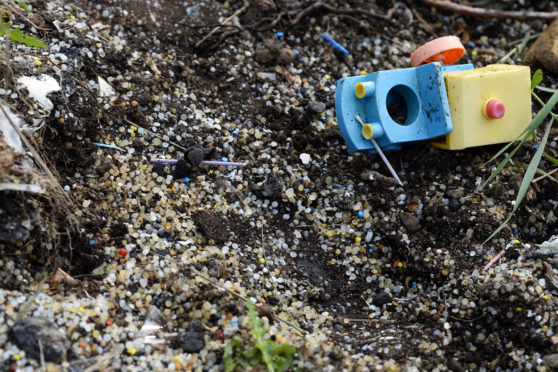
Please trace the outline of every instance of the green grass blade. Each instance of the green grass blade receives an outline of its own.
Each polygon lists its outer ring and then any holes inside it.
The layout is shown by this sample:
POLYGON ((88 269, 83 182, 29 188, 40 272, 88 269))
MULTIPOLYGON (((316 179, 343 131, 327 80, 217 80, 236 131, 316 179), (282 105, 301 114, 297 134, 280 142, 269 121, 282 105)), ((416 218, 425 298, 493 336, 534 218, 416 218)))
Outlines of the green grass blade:
POLYGON ((482 187, 484 188, 493 178, 497 176, 510 160, 515 154, 522 146, 527 139, 533 134, 531 133, 527 133, 523 139, 516 146, 506 157, 503 161, 501 161, 496 169, 483 184, 482 187))
MULTIPOLYGON (((549 175, 549 172, 546 172, 539 168, 537 168, 536 173, 541 175, 544 176, 554 182, 558 183, 558 180, 553 177, 549 175)), ((515 162, 515 165, 520 168, 526 170, 528 170, 527 169, 529 165, 525 163, 519 162, 515 162)))
POLYGON ((536 89, 539 90, 550 93, 556 93, 554 92, 558 91, 557 89, 553 89, 546 87, 541 86, 537 86, 536 89))
POLYGON ((531 182, 535 174, 543 154, 554 119, 553 116, 550 121, 547 125, 541 144, 532 159, 526 171, 521 183, 518 194, 515 201, 514 206, 511 213, 501 225, 485 240, 483 244, 487 242, 500 232, 507 224, 511 218, 518 208, 525 195, 529 188, 531 182))
POLYGON ((558 165, 558 159, 554 158, 551 156, 545 153, 544 152, 544 156, 553 163, 557 165, 558 165))
POLYGON ((517 50, 517 55, 521 58, 523 58, 526 52, 526 46, 530 36, 530 32, 528 32, 522 40, 522 41, 518 47, 517 50))
POLYGON ((31 14, 32 13, 30 9, 29 9, 24 1, 18 1, 18 4, 29 14, 31 14))

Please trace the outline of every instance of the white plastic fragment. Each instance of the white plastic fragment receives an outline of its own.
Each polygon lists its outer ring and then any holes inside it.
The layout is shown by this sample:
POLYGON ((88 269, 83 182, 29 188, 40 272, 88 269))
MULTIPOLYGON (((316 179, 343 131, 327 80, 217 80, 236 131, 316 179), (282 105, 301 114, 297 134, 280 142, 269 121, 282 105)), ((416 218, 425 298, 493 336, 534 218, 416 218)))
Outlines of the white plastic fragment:
POLYGON ((539 249, 535 251, 535 254, 546 256, 558 256, 558 235, 554 235, 556 236, 553 236, 548 240, 539 245, 539 249))
POLYGON ((311 160, 311 158, 310 154, 305 153, 301 153, 303 154, 300 154, 300 158, 301 162, 305 165, 309 164, 311 160))
POLYGON ((19 88, 25 88, 29 91, 29 95, 44 109, 48 111, 52 110, 53 104, 47 97, 47 95, 53 92, 61 90, 57 80, 46 74, 42 74, 39 78, 33 77, 23 76, 17 79, 17 81, 19 84, 19 88))
POLYGON ((16 151, 22 153, 24 152, 21 140, 19 136, 4 113, 5 110, 12 122, 20 128, 21 128, 22 120, 15 114, 11 110, 8 106, 2 105, 3 110, 0 110, 0 131, 4 135, 5 139, 4 139, 8 146, 9 146, 16 151))
POLYGON ((106 80, 101 77, 98 77, 99 91, 99 96, 102 97, 107 97, 115 95, 115 91, 112 87, 106 80))

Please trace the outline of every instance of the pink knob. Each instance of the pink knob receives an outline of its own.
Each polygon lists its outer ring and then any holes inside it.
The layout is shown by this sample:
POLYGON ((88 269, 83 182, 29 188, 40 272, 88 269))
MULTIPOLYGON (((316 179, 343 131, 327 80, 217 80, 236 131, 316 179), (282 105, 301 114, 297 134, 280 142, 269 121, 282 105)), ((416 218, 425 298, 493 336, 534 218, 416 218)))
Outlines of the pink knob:
POLYGON ((488 103, 486 107, 486 116, 492 119, 499 119, 503 117, 505 113, 506 109, 505 105, 501 102, 495 99, 491 99, 488 103))

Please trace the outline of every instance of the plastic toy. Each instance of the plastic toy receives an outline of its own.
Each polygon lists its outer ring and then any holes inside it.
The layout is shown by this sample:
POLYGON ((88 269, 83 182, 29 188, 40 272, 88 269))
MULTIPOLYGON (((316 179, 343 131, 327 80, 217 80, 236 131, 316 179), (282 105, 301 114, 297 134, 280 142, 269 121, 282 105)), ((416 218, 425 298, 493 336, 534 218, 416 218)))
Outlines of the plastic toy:
POLYGON ((531 121, 530 69, 526 66, 521 66, 497 64, 467 71, 449 72, 445 74, 448 99, 453 126, 453 132, 431 143, 436 147, 452 150, 459 150, 471 147, 508 142, 516 138, 531 121))
POLYGON ((446 149, 457 150, 477 146, 507 142, 514 139, 531 121, 530 70, 527 66, 492 65, 476 69, 470 64, 449 66, 465 54, 465 49, 457 37, 451 36, 434 40, 417 49, 411 57, 413 68, 377 72, 366 75, 343 78, 337 82, 336 103, 336 113, 340 129, 350 152, 365 151, 382 155, 382 151, 399 150, 403 144, 419 141, 433 141, 434 146, 446 149))

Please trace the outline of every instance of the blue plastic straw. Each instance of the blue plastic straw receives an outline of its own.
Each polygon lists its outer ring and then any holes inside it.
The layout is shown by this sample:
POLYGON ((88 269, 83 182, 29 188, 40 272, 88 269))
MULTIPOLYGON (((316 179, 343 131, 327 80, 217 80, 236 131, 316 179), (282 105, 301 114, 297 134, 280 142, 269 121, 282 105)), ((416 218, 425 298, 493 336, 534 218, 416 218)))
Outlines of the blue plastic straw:
POLYGON ((99 147, 103 147, 107 148, 116 149, 125 152, 127 152, 128 151, 124 149, 113 145, 104 144, 100 143, 93 142, 91 143, 99 147))
POLYGON ((342 46, 337 42, 330 37, 327 33, 323 33, 323 36, 325 40, 329 42, 332 46, 342 53, 348 55, 349 53, 349 51, 342 46))

